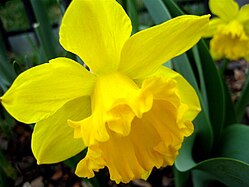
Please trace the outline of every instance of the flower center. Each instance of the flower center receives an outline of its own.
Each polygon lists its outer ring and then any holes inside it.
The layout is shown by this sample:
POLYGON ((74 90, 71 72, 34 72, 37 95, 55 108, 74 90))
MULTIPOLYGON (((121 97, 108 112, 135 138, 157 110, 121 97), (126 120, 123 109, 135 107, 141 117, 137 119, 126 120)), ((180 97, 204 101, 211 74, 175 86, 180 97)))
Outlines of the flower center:
POLYGON ((130 134, 131 123, 134 117, 141 118, 143 114, 148 111, 152 108, 153 98, 151 93, 140 88, 133 80, 126 76, 118 72, 113 73, 99 76, 96 82, 95 88, 91 97, 91 106, 92 114, 87 118, 79 122, 70 122, 69 125, 74 127, 80 126, 81 135, 85 144, 87 145, 92 145, 98 143, 95 141, 104 142, 109 139, 109 132, 110 130, 122 136, 126 136, 130 134))

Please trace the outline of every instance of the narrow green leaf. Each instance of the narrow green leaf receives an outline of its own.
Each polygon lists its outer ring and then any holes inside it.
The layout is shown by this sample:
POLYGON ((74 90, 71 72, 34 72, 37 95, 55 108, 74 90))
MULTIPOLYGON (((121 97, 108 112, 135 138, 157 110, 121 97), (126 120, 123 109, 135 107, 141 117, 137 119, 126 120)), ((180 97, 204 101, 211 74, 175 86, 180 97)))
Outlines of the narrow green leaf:
POLYGON ((189 170, 195 166, 196 164, 196 163, 193 159, 192 155, 192 151, 194 143, 196 137, 196 133, 194 133, 184 141, 182 147, 179 152, 179 154, 175 162, 175 166, 177 170, 181 172, 185 172, 189 170))
POLYGON ((16 74, 14 70, 14 67, 10 64, 9 59, 7 55, 7 51, 4 42, 3 36, 3 32, 0 28, 0 86, 4 92, 5 91, 6 91, 10 85, 13 81, 16 76, 16 74))
POLYGON ((249 103, 249 74, 248 74, 242 90, 239 98, 235 106, 235 110, 237 118, 239 122, 242 121, 243 118, 245 113, 245 109, 246 107, 249 103))
POLYGON ((238 187, 236 186, 243 187, 248 187, 249 185, 249 164, 246 163, 235 159, 228 158, 224 158, 220 157, 222 158, 214 158, 206 160, 200 163, 193 168, 194 169, 198 169, 210 174, 214 177, 219 181, 225 184, 230 187, 238 187))
POLYGON ((225 100, 223 84, 219 73, 215 65, 207 47, 203 40, 201 40, 197 45, 198 53, 197 51, 193 51, 194 55, 195 56, 199 55, 199 61, 197 57, 196 60, 196 64, 200 71, 199 76, 203 76, 204 83, 202 84, 205 84, 205 90, 201 90, 202 92, 206 91, 206 94, 208 102, 209 117, 213 128, 214 137, 214 141, 217 142, 219 139, 222 132, 223 124, 224 126, 225 104, 225 100))
POLYGON ((188 181, 190 176, 190 172, 180 172, 175 166, 173 167, 174 179, 175 187, 186 187, 187 181, 188 181))
POLYGON ((132 34, 133 34, 139 31, 139 22, 138 15, 137 4, 136 0, 126 0, 127 12, 132 22, 132 34))
POLYGON ((171 16, 164 4, 162 0, 144 0, 144 3, 150 14, 153 20, 156 24, 159 24, 167 20, 171 19, 171 16))
POLYGON ((194 58, 193 61, 194 62, 196 63, 194 64, 197 68, 198 72, 198 76, 200 84, 200 92, 202 95, 203 100, 204 104, 207 108, 207 114, 209 114, 208 108, 208 104, 207 93, 205 82, 202 69, 201 57, 200 57, 197 46, 195 46, 192 48, 193 58, 194 58))
POLYGON ((227 126, 235 123, 238 122, 237 117, 235 113, 235 106, 233 102, 232 101, 231 94, 229 89, 224 79, 223 80, 223 84, 225 100, 225 110, 224 123, 224 127, 226 127, 227 126))
POLYGON ((204 154, 208 154, 210 151, 212 147, 213 143, 213 133, 211 124, 207 115, 207 107, 204 102, 201 94, 199 90, 197 82, 191 66, 187 56, 186 54, 183 54, 173 59, 172 60, 174 67, 176 70, 178 72, 193 86, 196 91, 200 101, 202 110, 196 118, 194 122, 196 130, 197 134, 198 132, 197 139, 198 139, 200 152, 204 154))
POLYGON ((44 6, 44 2, 43 1, 31 0, 31 2, 35 15, 37 22, 34 26, 35 31, 38 37, 41 47, 44 51, 46 57, 46 61, 48 61, 48 60, 56 57, 57 55, 57 48, 59 45, 57 40, 56 39, 51 26, 47 12, 44 6))
POLYGON ((231 125, 224 130, 223 135, 220 142, 218 151, 218 155, 224 157, 228 157, 237 159, 247 163, 249 163, 249 151, 248 147, 249 137, 249 126, 248 126, 241 124, 233 124, 235 125, 231 125))
POLYGON ((191 66, 188 58, 185 52, 184 54, 183 54, 172 59, 173 65, 177 72, 181 73, 182 76, 186 78, 189 83, 193 86, 195 90, 199 90, 197 82, 191 66))
POLYGON ((163 1, 171 15, 173 17, 179 16, 184 14, 184 13, 177 5, 174 1, 175 0, 163 0, 163 1))
POLYGON ((12 128, 15 123, 14 119, 10 115, 3 107, 3 106, 0 105, 0 128, 6 137, 9 139, 13 138, 12 135, 12 128))
POLYGON ((192 170, 192 177, 193 187, 203 187, 214 186, 225 187, 222 183, 218 182, 213 176, 203 171, 199 170, 192 170))

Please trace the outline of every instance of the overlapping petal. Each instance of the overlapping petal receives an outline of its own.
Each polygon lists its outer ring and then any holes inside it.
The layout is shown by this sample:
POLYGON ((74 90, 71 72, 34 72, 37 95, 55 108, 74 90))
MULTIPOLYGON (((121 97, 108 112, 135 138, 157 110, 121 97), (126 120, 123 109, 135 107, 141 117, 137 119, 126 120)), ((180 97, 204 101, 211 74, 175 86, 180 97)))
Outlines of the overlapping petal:
POLYGON ((129 75, 130 77, 135 79, 144 77, 150 74, 159 68, 159 66, 174 57, 186 51, 192 47, 201 37, 207 30, 208 24, 209 15, 203 16, 195 16, 185 15, 170 20, 164 23, 142 31, 137 33, 130 38, 125 44, 122 50, 121 55, 121 61, 119 67, 119 71, 129 75))
POLYGON ((192 121, 197 115, 200 112, 201 108, 200 104, 199 99, 193 87, 178 73, 166 67, 162 66, 151 76, 161 77, 163 81, 163 79, 172 79, 177 83, 176 86, 177 93, 179 97, 182 104, 188 107, 186 111, 184 111, 184 115, 182 116, 183 120, 188 121, 192 121))
POLYGON ((84 96, 86 97, 80 97, 68 102, 62 107, 53 115, 44 120, 40 121, 41 122, 36 123, 34 130, 32 134, 32 145, 31 143, 33 153, 36 159, 39 164, 43 164, 56 163, 67 159, 73 156, 81 151, 86 147, 81 139, 73 139, 74 132, 72 128, 68 126, 67 120, 69 119, 76 120, 80 120, 84 118, 89 116, 91 112, 90 101, 90 97, 84 96))
POLYGON ((249 4, 242 6, 239 13, 238 20, 243 24, 244 30, 248 37, 249 37, 249 4))
POLYGON ((224 25, 225 23, 222 19, 218 18, 212 18, 209 22, 209 26, 208 31, 202 36, 205 37, 210 37, 214 35, 217 31, 217 30, 219 27, 224 25))
POLYGON ((230 21, 234 19, 238 16, 239 11, 239 7, 238 3, 234 0, 209 0, 209 7, 212 13, 219 17, 225 21, 229 22, 230 21))
POLYGON ((221 33, 217 34, 216 34, 210 43, 211 53, 214 59, 217 60, 223 57, 226 57, 233 60, 237 60, 248 55, 249 47, 249 40, 245 40, 238 37, 238 36, 234 38, 228 36, 221 33))
POLYGON ((249 52, 249 38, 245 33, 243 25, 236 21, 233 21, 218 30, 220 31, 215 34, 210 43, 211 53, 214 59, 218 60, 219 59, 223 57, 226 57, 233 60, 237 60, 240 58, 247 56, 249 52))
POLYGON ((65 58, 56 58, 47 63, 34 67, 24 72, 18 76, 9 90, 1 97, 2 103, 8 112, 18 120, 25 123, 34 123, 39 121, 52 115, 68 101, 82 96, 91 94, 95 83, 95 76, 89 72, 82 66, 72 60, 65 58))
POLYGON ((246 21, 248 25, 249 17, 249 4, 245 4, 247 5, 242 6, 239 11, 238 20, 239 20, 243 23, 246 23, 246 21))
POLYGON ((80 0, 78 1, 72 1, 63 18, 60 30, 60 42, 65 49, 78 55, 90 68, 95 74, 102 74, 110 71, 116 69, 119 61, 121 49, 126 40, 130 37, 131 31, 131 23, 129 18, 126 14, 121 6, 116 1, 112 0, 99 1, 91 0, 86 0, 84 1, 80 0))
POLYGON ((95 141, 107 141, 109 138, 108 128, 118 134, 125 136, 129 135, 131 122, 135 116, 141 118, 143 113, 148 111, 152 105, 152 95, 140 89, 135 83, 135 82, 128 77, 117 72, 99 77, 96 83, 94 92, 92 96, 92 115, 84 120, 77 122, 69 121, 71 127, 75 128, 76 132, 75 134, 80 134, 76 131, 81 131, 82 134, 81 135, 86 145, 89 146, 97 143, 95 141))
POLYGON ((147 176, 154 167, 160 168, 161 166, 172 165, 178 153, 179 147, 180 149, 184 137, 190 135, 189 131, 193 132, 193 126, 189 124, 185 127, 190 129, 187 131, 183 131, 177 119, 178 119, 181 114, 180 108, 181 102, 177 92, 176 82, 172 79, 165 79, 163 86, 162 85, 158 86, 158 78, 152 78, 144 82, 143 85, 144 89, 153 93, 155 99, 151 110, 143 114, 142 118, 135 117, 131 125, 130 135, 125 136, 121 136, 113 131, 109 130, 108 132, 110 137, 108 141, 104 142, 99 142, 95 147, 89 147, 89 153, 78 165, 76 169, 76 174, 82 176, 93 177, 94 175, 93 171, 97 171, 106 166, 109 170, 111 179, 116 181, 117 183, 122 182, 126 183, 134 179, 147 176))

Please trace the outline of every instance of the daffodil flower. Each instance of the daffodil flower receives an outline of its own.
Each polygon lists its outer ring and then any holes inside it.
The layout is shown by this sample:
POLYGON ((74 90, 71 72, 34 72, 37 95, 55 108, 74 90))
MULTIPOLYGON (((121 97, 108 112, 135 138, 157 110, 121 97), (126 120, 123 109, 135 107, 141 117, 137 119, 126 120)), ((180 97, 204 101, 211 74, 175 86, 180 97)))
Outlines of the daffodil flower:
POLYGON ((31 147, 38 164, 46 164, 59 162, 69 158, 88 148, 86 156, 77 165, 76 172, 77 176, 90 178, 100 169, 107 167, 110 173, 110 178, 118 183, 122 182, 126 183, 134 179, 147 177, 153 167, 158 168, 173 164, 183 141, 184 137, 191 135, 194 129, 192 121, 200 111, 200 104, 194 89, 190 85, 181 75, 163 66, 162 64, 191 48, 201 38, 208 26, 209 16, 181 16, 159 25, 137 33, 131 36, 131 21, 119 4, 113 0, 97 1, 91 0, 73 0, 63 18, 59 33, 61 45, 67 50, 78 55, 90 69, 90 72, 80 64, 67 58, 61 57, 53 59, 49 62, 32 68, 19 75, 10 88, 1 98, 1 102, 8 112, 18 120, 27 124, 36 123, 32 136, 32 143, 31 147))
POLYGON ((209 0, 209 6, 212 13, 218 17, 216 17, 211 19, 209 26, 209 30, 206 34, 206 37, 213 37, 210 42, 210 51, 214 59, 218 60, 225 57, 231 60, 237 60, 241 58, 245 58, 245 59, 249 60, 249 4, 245 5, 240 8, 236 1, 232 0, 209 0))

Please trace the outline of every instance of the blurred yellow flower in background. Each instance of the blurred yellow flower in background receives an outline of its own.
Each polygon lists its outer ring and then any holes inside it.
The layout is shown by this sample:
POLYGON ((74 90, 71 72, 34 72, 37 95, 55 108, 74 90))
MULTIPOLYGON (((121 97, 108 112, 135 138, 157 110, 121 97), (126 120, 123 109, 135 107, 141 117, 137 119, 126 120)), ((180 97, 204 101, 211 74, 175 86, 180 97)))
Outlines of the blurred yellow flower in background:
POLYGON ((76 174, 81 177, 93 177, 95 171, 105 167, 109 170, 111 179, 117 182, 126 182, 139 178, 146 178, 152 169, 173 164, 183 141, 184 137, 191 135, 194 129, 192 121, 200 111, 200 104, 194 89, 190 85, 181 75, 163 66, 165 62, 191 48, 202 37, 208 26, 209 16, 181 16, 159 25, 137 33, 131 36, 131 21, 119 4, 115 0, 97 1, 91 1, 73 0, 63 18, 60 30, 60 43, 67 50, 78 55, 90 69, 90 71, 80 64, 70 59, 62 57, 56 58, 47 63, 32 68, 19 75, 10 88, 1 98, 1 102, 8 112, 18 120, 25 123, 36 123, 32 137, 32 150, 39 164, 44 164, 60 162, 75 155, 88 147, 87 155, 77 165, 76 174))
POLYGON ((245 58, 245 59, 249 60, 249 4, 242 6, 239 10, 239 6, 236 1, 232 0, 209 0, 209 6, 212 13, 218 17, 216 17, 211 19, 209 25, 209 32, 204 36, 209 37, 213 37, 210 42, 210 50, 211 54, 215 60, 218 60, 225 57, 231 60, 237 60, 241 58, 245 58))

